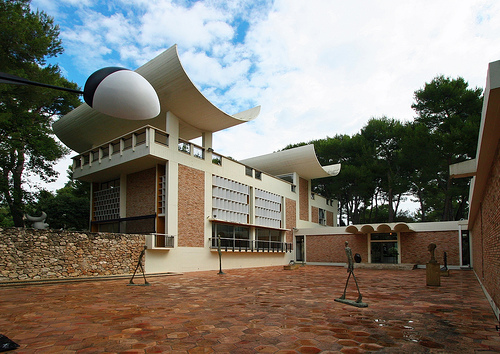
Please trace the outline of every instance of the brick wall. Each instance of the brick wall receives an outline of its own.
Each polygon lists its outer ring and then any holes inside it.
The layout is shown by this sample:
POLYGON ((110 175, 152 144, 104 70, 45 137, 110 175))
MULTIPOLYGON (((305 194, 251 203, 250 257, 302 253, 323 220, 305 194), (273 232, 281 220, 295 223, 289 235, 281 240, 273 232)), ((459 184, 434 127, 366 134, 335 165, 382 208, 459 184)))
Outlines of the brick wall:
POLYGON ((178 199, 178 247, 204 247, 204 225, 205 217, 204 213, 205 181, 205 172, 200 170, 189 167, 179 164, 178 199))
POLYGON ((312 208, 311 206, 311 222, 315 223, 319 223, 319 208, 313 206, 312 208))
POLYGON ((156 168, 150 169, 127 175, 126 211, 126 216, 128 217, 141 216, 155 214, 156 192, 156 168))
POLYGON ((447 253, 447 264, 458 266, 460 265, 459 247, 459 236, 458 231, 435 231, 431 232, 415 232, 401 233, 400 239, 401 241, 401 263, 418 264, 422 265, 427 263, 430 259, 430 254, 428 250, 428 245, 432 243, 436 244, 435 257, 438 262, 442 265, 444 264, 443 257, 445 250, 447 253))
POLYGON ((309 183, 308 181, 304 179, 299 177, 299 214, 300 220, 309 221, 309 183))
MULTIPOLYGON (((431 243, 435 243, 437 246, 435 253, 436 258, 439 263, 443 264, 443 251, 447 252, 448 265, 460 265, 459 250, 458 231, 440 231, 436 232, 424 232, 402 233, 400 238, 401 246, 401 263, 418 264, 422 265, 427 263, 431 257, 427 247, 431 243)), ((346 259, 344 248, 344 242, 348 241, 353 253, 359 253, 362 258, 362 262, 368 262, 368 235, 343 235, 323 235, 319 236, 311 235, 306 235, 306 251, 307 255, 306 260, 310 262, 344 263, 346 259)))
POLYGON ((329 226, 334 226, 334 213, 330 211, 326 211, 326 225, 329 226))
POLYGON ((471 235, 473 254, 473 268, 478 277, 495 303, 497 307, 500 307, 500 210, 500 144, 498 144, 495 158, 490 173, 486 187, 483 200, 477 217, 471 231, 471 235))
POLYGON ((145 244, 145 235, 110 234, 98 233, 9 228, 0 230, 0 281, 37 280, 132 274, 136 267, 139 255, 145 244))
POLYGON ((362 262, 367 262, 368 258, 367 237, 366 235, 316 235, 306 235, 306 262, 345 263, 347 260, 345 250, 345 241, 349 241, 349 246, 352 250, 353 255, 359 253, 362 258, 362 262))
MULTIPOLYGON (((286 217, 285 221, 286 223, 285 228, 290 229, 290 230, 296 227, 296 201, 288 198, 286 198, 285 203, 286 217)), ((292 231, 286 231, 286 242, 292 243, 293 241, 293 235, 292 231)))

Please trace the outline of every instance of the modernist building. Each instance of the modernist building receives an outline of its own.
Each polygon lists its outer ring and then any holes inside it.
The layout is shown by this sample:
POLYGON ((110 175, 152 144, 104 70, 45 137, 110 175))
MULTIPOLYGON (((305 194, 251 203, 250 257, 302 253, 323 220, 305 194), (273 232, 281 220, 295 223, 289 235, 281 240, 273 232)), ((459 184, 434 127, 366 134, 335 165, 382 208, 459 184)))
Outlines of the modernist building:
POLYGON ((286 264, 302 252, 302 243, 294 244, 293 230, 302 227, 336 226, 337 214, 337 202, 311 193, 311 179, 334 176, 340 172, 340 165, 320 166, 312 145, 279 152, 242 161, 236 161, 212 151, 213 133, 253 120, 259 114, 260 106, 234 115, 224 113, 207 100, 192 83, 183 69, 175 45, 136 70, 151 83, 160 98, 161 114, 150 120, 124 120, 104 115, 84 104, 54 123, 53 129, 61 141, 80 155, 73 158, 74 177, 92 184, 91 219, 91 231, 147 234, 146 272, 151 273, 160 272, 217 269, 219 240, 223 253, 224 267, 229 268, 286 264), (200 145, 193 143, 201 139, 200 145))
POLYGON ((345 264, 345 255, 343 251, 343 242, 348 241, 352 249, 361 256, 362 262, 382 264, 387 263, 404 263, 423 266, 430 260, 427 246, 430 242, 437 244, 436 257, 443 265, 444 252, 447 252, 448 264, 451 268, 463 267, 473 269, 497 317, 500 318, 500 95, 500 61, 490 63, 488 70, 476 158, 465 162, 450 166, 450 175, 455 178, 472 178, 469 196, 469 213, 468 220, 453 222, 407 224, 403 223, 360 225, 351 225, 346 227, 304 228, 296 231, 295 238, 303 238, 305 246, 304 258, 307 263, 320 264, 341 265, 345 264))

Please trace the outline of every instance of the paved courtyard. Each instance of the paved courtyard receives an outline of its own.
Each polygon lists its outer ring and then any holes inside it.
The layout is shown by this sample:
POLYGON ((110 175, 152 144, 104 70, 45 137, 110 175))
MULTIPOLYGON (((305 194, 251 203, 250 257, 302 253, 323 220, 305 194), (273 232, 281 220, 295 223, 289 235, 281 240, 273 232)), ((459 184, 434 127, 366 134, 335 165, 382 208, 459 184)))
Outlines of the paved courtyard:
MULTIPOLYGON (((127 279, 0 288, 0 332, 21 345, 14 353, 311 353, 476 353, 500 352, 500 336, 495 327, 498 323, 472 271, 451 271, 451 277, 442 278, 441 287, 426 287, 425 270, 385 270, 359 269, 355 271, 367 308, 358 308, 333 301, 342 294, 347 275, 346 269, 339 267, 305 266, 295 270, 284 270, 280 267, 225 270, 226 274, 218 276, 217 271, 188 273, 180 275, 148 278, 152 286, 127 286, 127 279)), ((349 285, 348 298, 356 300, 357 294, 352 277, 349 285)))

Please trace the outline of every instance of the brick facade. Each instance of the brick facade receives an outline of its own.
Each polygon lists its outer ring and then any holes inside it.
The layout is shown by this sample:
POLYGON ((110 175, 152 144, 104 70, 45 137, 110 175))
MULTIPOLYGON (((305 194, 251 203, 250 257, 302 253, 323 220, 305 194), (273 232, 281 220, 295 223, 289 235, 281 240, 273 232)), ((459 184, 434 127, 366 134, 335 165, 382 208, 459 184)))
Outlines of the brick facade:
POLYGON ((362 258, 362 262, 367 262, 368 258, 368 250, 367 235, 306 235, 306 261, 309 262, 334 263, 346 263, 345 241, 349 241, 349 246, 352 250, 353 254, 359 253, 362 258))
MULTIPOLYGON (((127 175, 126 204, 126 217, 131 217, 150 216, 155 214, 156 186, 156 168, 152 168, 150 169, 127 175)), ((136 233, 155 232, 155 218, 147 218, 149 219, 132 220, 126 221, 126 225, 125 229, 127 234, 136 233)))
POLYGON ((442 265, 444 264, 443 257, 445 251, 447 254, 447 264, 459 266, 460 264, 459 245, 459 236, 458 231, 433 231, 431 232, 415 232, 401 233, 400 239, 401 241, 401 263, 418 264, 426 264, 430 259, 430 254, 428 250, 428 245, 432 243, 436 244, 435 257, 438 262, 442 265))
POLYGON ((500 306, 500 219, 500 144, 498 144, 493 164, 491 168, 482 203, 479 212, 472 229, 471 233, 473 256, 473 266, 476 274, 497 306, 500 306))
POLYGON ((326 211, 326 226, 329 226, 333 227, 334 225, 334 213, 330 211, 326 211))
POLYGON ((205 172, 201 170, 196 169, 179 164, 178 180, 178 247, 204 247, 204 223, 205 219, 204 212, 205 186, 205 172))
MULTIPOLYGON (((290 230, 296 227, 296 201, 288 198, 287 197, 285 203, 286 221, 286 225, 285 227, 290 230)), ((286 231, 286 242, 291 243, 293 242, 293 232, 291 231, 286 231)))
POLYGON ((155 167, 150 169, 127 175, 126 211, 126 217, 134 217, 155 214, 156 186, 156 171, 155 167))
POLYGON ((311 222, 315 223, 319 223, 319 208, 312 206, 311 209, 311 222))
POLYGON ((303 178, 299 178, 299 216, 300 220, 309 221, 309 182, 303 178))
MULTIPOLYGON (((435 253, 436 258, 439 263, 443 264, 443 251, 447 251, 447 261, 448 265, 460 266, 458 231, 438 231, 434 232, 421 232, 401 233, 400 237, 401 263, 425 265, 429 260, 430 256, 427 245, 434 242, 437 246, 435 253)), ((362 256, 362 262, 368 262, 368 235, 364 234, 355 235, 347 234, 340 234, 336 235, 306 235, 306 258, 307 262, 335 263, 345 263, 346 259, 344 248, 345 241, 349 241, 349 246, 352 250, 353 254, 358 253, 362 256)))

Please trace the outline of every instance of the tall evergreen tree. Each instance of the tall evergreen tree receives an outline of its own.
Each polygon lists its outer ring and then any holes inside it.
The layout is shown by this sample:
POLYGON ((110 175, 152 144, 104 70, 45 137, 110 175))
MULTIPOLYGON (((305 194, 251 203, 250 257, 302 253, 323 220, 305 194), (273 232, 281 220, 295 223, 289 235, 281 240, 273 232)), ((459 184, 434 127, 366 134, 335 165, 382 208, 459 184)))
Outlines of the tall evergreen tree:
MULTIPOLYGON (((452 182, 449 173, 449 165, 475 157, 480 123, 482 104, 482 88, 469 88, 467 82, 462 78, 452 79, 448 77, 438 76, 429 83, 425 84, 424 88, 415 91, 414 96, 415 102, 411 105, 418 115, 415 121, 426 126, 430 133, 430 139, 428 143, 429 154, 440 156, 436 162, 439 168, 435 177, 435 185, 441 197, 439 201, 435 201, 434 209, 441 211, 441 220, 453 220, 462 218, 465 214, 465 207, 468 191, 467 185, 462 181, 452 182)), ((428 187, 433 188, 430 182, 428 187)))
MULTIPOLYGON (((23 226, 24 204, 29 193, 25 185, 30 175, 37 175, 44 181, 52 181, 57 174, 54 168, 55 162, 68 152, 55 138, 50 127, 55 117, 67 113, 80 104, 79 98, 74 94, 26 85, 16 85, 1 83, 0 88, 0 155, 0 202, 8 205, 15 226, 23 226)), ((63 52, 59 34, 59 28, 54 23, 52 18, 43 12, 31 11, 29 0, 0 0, 0 23, 2 30, 0 34, 0 72, 11 74, 33 81, 76 89, 77 85, 66 80, 62 75, 57 65, 47 65, 46 60, 63 52)))

